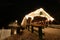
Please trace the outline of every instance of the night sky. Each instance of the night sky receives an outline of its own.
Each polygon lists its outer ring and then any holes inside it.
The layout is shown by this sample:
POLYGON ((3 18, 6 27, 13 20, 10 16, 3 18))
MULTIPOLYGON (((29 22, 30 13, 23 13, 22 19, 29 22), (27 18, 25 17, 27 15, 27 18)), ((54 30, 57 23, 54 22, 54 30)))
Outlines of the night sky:
POLYGON ((8 0, 8 2, 5 0, 4 2, 2 1, 4 0, 0 1, 1 2, 0 5, 0 26, 2 26, 6 24, 6 25, 12 21, 14 21, 16 19, 20 22, 21 22, 24 16, 30 12, 31 12, 39 8, 41 8, 41 7, 53 17, 54 17, 57 22, 60 22, 60 0, 8 0))

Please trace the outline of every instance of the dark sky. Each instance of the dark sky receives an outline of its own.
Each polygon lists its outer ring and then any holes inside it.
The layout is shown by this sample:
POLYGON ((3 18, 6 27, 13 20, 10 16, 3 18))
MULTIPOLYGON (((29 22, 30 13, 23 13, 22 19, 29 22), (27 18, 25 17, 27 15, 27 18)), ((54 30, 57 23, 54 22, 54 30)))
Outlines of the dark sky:
POLYGON ((0 3, 0 21, 1 25, 4 24, 9 23, 11 21, 15 21, 13 20, 18 19, 21 23, 22 18, 23 20, 24 15, 28 14, 28 13, 37 9, 41 7, 44 8, 45 11, 47 12, 58 21, 60 21, 60 17, 59 19, 60 15, 60 0, 8 0, 8 2, 5 0, 3 3, 3 0, 2 1, 2 3, 0 3))

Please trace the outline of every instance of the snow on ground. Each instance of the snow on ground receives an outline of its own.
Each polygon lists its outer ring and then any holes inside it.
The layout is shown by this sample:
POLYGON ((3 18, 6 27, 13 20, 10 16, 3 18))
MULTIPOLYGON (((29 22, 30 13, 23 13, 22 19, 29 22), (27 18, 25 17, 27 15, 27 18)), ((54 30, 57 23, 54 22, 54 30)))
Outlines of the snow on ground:
MULTIPOLYGON (((3 38, 4 39, 5 37, 5 40, 39 40, 39 36, 37 35, 38 33, 37 34, 33 33, 30 32, 32 31, 24 30, 22 34, 18 35, 17 33, 17 35, 13 35, 11 36, 10 34, 11 32, 7 30, 2 30, 4 31, 0 30, 0 39, 3 38), (2 35, 1 36, 1 34, 2 34, 2 35)), ((47 27, 47 28, 42 29, 45 35, 43 35, 45 39, 46 40, 60 40, 60 29, 56 28, 47 27)), ((54 26, 55 26, 55 25, 54 24, 54 26)), ((57 26, 56 25, 56 27, 57 27, 57 26)), ((36 27, 36 29, 37 29, 37 28, 36 27)))
MULTIPOLYGON (((33 33, 30 32, 32 31, 24 30, 22 34, 23 35, 14 35, 7 38, 4 40, 39 40, 39 38, 37 34, 33 33)), ((49 27, 44 29, 43 30, 45 34, 44 36, 45 38, 45 40, 60 40, 60 29, 52 28, 49 27)))
POLYGON ((50 27, 44 29, 45 34, 45 38, 48 40, 60 40, 60 29, 54 28, 48 28, 50 27))
POLYGON ((10 36, 11 36, 11 30, 9 29, 0 29, 0 40, 2 40, 10 36))
POLYGON ((47 26, 55 28, 60 28, 60 25, 54 25, 52 24, 47 26))

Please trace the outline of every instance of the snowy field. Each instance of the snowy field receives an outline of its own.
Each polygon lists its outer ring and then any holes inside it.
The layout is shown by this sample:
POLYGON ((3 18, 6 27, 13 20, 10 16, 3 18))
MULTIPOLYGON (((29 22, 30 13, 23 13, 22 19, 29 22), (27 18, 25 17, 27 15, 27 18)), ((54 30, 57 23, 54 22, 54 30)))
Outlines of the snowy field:
POLYGON ((47 25, 50 27, 56 28, 60 28, 60 25, 47 25))
MULTIPOLYGON (((39 38, 37 34, 33 33, 29 32, 31 31, 24 30, 22 34, 23 35, 14 35, 7 38, 4 40, 39 40, 39 38)), ((48 28, 50 27, 43 29, 43 30, 45 34, 46 35, 43 35, 45 40, 60 40, 60 29, 52 28, 48 28)))
MULTIPOLYGON (((36 33, 31 33, 30 31, 24 30, 22 35, 15 35, 11 36, 11 29, 0 29, 0 40, 7 38, 5 39, 8 40, 24 40, 22 39, 27 40, 34 40, 32 39, 37 40, 38 40, 38 35, 34 34, 36 33)), ((45 40, 60 40, 60 25, 50 25, 49 27, 42 29, 45 35, 44 36, 45 40), (51 27, 50 28, 50 26, 51 26, 51 27)), ((37 29, 37 28, 36 27, 36 29, 37 29)))
POLYGON ((10 36, 11 36, 11 29, 0 29, 0 40, 2 40, 10 36))

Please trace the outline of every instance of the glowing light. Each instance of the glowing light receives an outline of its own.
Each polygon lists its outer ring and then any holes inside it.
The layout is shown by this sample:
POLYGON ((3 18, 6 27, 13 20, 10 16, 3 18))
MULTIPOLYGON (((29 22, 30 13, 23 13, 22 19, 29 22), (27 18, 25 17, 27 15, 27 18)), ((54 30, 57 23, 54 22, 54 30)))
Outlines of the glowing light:
POLYGON ((26 15, 27 16, 25 16, 27 20, 29 16, 30 17, 31 17, 33 21, 33 16, 26 15))
POLYGON ((15 20, 16 23, 19 21, 15 20))
POLYGON ((14 34, 16 34, 16 30, 15 29, 14 34))
POLYGON ((52 22, 54 19, 54 18, 50 18, 52 22))

